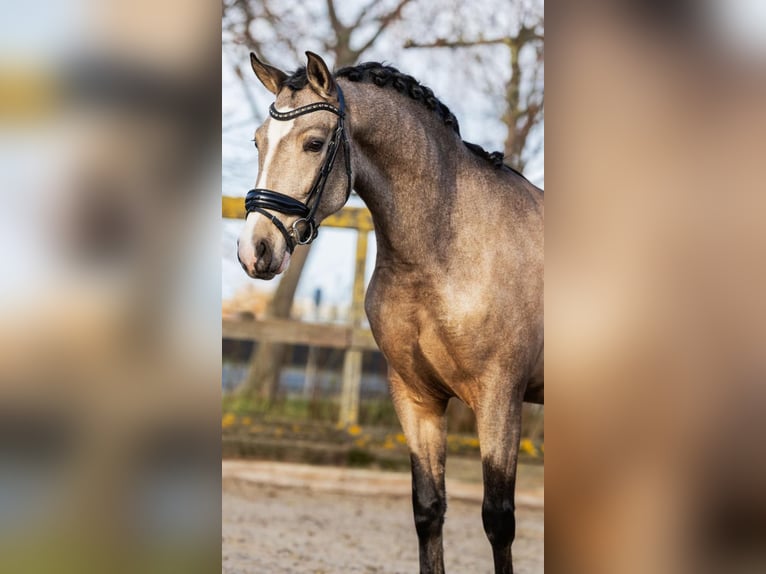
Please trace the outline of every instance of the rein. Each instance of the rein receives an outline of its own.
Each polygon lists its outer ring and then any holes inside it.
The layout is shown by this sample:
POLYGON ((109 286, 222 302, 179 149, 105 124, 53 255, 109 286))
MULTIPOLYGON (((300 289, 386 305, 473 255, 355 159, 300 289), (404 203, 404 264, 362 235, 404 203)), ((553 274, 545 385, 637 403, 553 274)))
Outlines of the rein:
POLYGON ((276 121, 288 121, 305 114, 321 111, 330 111, 338 116, 337 124, 328 143, 326 156, 304 203, 287 195, 266 189, 256 188, 247 193, 245 201, 246 213, 257 212, 268 218, 285 238, 288 250, 292 254, 296 245, 308 245, 318 236, 318 225, 315 219, 316 212, 321 201, 327 180, 334 166, 340 141, 343 145, 347 178, 346 202, 351 192, 351 170, 348 140, 344 125, 345 113, 345 102, 340 86, 336 86, 339 103, 338 108, 326 102, 316 102, 285 112, 278 111, 273 102, 269 109, 270 116, 276 121), (277 217, 265 210, 275 211, 287 215, 296 215, 300 217, 288 229, 277 217))

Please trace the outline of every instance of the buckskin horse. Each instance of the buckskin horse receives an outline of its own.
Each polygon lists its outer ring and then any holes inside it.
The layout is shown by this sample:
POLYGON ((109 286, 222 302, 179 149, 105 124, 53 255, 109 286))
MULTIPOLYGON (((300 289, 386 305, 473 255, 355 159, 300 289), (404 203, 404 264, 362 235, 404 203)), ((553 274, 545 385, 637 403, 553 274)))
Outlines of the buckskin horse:
POLYGON ((455 396, 475 411, 481 451, 484 487, 482 518, 497 573, 512 573, 511 547, 515 535, 514 494, 523 401, 543 404, 544 308, 544 193, 503 162, 502 155, 462 141, 456 117, 429 89, 391 66, 370 62, 331 72, 321 57, 307 51, 307 65, 289 75, 251 55, 251 65, 260 82, 276 97, 266 121, 256 130, 255 141, 260 154, 257 186, 246 195, 246 222, 238 242, 238 258, 248 276, 269 280, 287 268, 294 247, 314 241, 321 221, 344 206, 353 187, 372 213, 377 244, 375 269, 367 291, 365 307, 373 334, 388 363, 391 395, 411 453, 413 506, 422 574, 444 572, 442 530, 445 514, 446 405, 455 396))

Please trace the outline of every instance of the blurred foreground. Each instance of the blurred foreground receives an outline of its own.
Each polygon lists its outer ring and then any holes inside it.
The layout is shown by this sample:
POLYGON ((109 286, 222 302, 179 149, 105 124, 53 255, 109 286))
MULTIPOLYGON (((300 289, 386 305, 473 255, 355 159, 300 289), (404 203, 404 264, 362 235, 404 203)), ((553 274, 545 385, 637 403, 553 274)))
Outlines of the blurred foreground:
POLYGON ((218 210, 219 180, 218 8, 195 8, 184 2, 41 1, 6 5, 0 27, 0 255, 4 268, 0 279, 0 572, 144 573, 216 571, 219 564, 220 488, 219 461, 220 281, 218 210))
POLYGON ((594 2, 555 6, 548 21, 547 116, 546 334, 547 566, 551 572, 601 574, 766 572, 766 460, 762 440, 766 433, 766 306, 764 156, 766 145, 766 15, 763 2, 594 2))

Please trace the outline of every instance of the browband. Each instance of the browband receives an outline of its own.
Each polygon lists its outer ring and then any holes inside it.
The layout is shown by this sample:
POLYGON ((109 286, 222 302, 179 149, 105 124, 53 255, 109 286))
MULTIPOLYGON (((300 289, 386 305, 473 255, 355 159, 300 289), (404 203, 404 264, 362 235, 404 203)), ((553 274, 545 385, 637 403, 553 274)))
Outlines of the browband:
POLYGON ((323 102, 317 102, 284 112, 281 112, 277 110, 273 102, 268 110, 272 118, 281 121, 288 121, 305 114, 322 110, 332 112, 340 117, 344 117, 344 112, 329 103, 323 102))

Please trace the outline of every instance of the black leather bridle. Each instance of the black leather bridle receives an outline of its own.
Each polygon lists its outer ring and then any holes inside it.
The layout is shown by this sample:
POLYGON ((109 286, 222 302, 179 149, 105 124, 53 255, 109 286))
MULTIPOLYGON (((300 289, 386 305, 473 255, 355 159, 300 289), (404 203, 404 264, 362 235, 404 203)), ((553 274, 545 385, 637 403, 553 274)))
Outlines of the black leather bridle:
POLYGON ((268 218, 277 228, 285 238, 289 252, 292 253, 296 245, 310 244, 318 235, 318 225, 314 219, 323 194, 327 180, 333 168, 340 143, 343 145, 347 178, 346 202, 351 192, 352 178, 348 140, 344 125, 345 113, 345 102, 340 86, 337 86, 338 108, 326 102, 316 102, 285 112, 279 112, 273 102, 269 110, 270 116, 276 121, 288 121, 305 114, 321 111, 330 111, 338 116, 337 124, 328 143, 326 155, 315 180, 304 203, 289 196, 271 190, 258 188, 248 191, 245 201, 246 213, 257 212, 268 218), (289 229, 276 217, 266 210, 275 211, 282 214, 300 216, 289 229))

